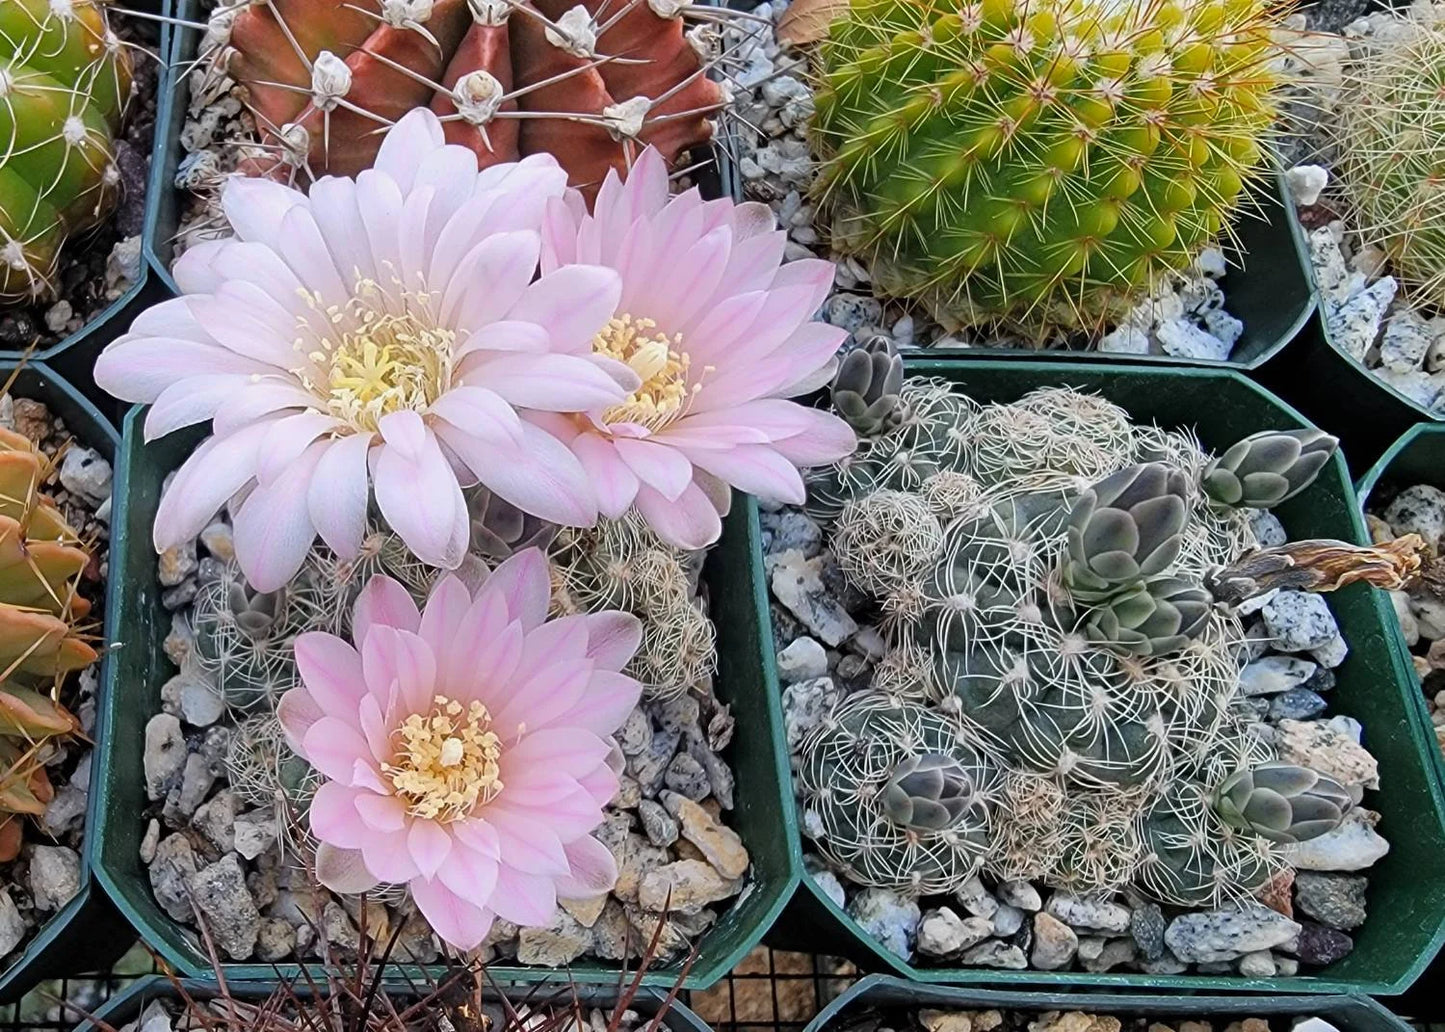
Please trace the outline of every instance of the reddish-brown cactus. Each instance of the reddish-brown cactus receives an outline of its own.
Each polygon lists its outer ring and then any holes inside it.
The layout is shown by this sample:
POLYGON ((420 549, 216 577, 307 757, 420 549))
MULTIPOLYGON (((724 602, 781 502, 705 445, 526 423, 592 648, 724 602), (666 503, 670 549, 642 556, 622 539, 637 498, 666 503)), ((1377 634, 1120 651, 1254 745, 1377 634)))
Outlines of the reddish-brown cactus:
POLYGON ((267 153, 246 163, 244 171, 288 178, 296 173, 353 175, 372 165, 384 129, 412 108, 429 105, 443 120, 449 141, 472 148, 482 166, 550 151, 568 171, 572 183, 587 192, 599 185, 609 168, 624 170, 632 155, 651 143, 670 161, 712 137, 711 117, 727 100, 683 30, 687 0, 427 0, 259 0, 236 13, 227 44, 213 56, 245 89, 267 153))

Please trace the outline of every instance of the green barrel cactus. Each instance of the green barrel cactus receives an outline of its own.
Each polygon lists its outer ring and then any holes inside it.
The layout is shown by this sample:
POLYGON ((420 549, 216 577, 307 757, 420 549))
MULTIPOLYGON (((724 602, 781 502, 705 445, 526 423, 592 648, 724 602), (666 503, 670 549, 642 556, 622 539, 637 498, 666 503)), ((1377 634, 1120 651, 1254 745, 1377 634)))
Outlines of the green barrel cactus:
POLYGON ((93 228, 110 212, 117 198, 120 179, 114 160, 113 142, 132 91, 132 68, 129 54, 108 27, 103 6, 98 0, 5 0, 0 5, 0 181, 0 301, 20 301, 53 295, 57 260, 66 237, 93 228))
POLYGON ((812 142, 822 166, 815 193, 831 220, 833 246, 870 262, 874 283, 885 292, 920 299, 946 327, 995 323, 1040 334, 1055 326, 1091 329, 1122 313, 1160 274, 1186 266, 1226 225, 1246 184, 1265 164, 1263 139, 1276 117, 1271 30, 1281 16, 1267 0, 1133 0, 1101 5, 1078 0, 984 0, 956 5, 924 0, 853 0, 821 48, 812 142))

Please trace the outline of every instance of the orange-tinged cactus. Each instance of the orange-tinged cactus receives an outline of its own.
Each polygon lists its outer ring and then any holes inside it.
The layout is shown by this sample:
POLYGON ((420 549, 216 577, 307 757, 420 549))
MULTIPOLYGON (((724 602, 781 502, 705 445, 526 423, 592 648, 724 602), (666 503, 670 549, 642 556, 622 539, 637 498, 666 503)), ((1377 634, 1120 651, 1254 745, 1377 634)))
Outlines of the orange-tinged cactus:
POLYGON ((551 152, 568 171, 573 185, 591 193, 611 167, 622 171, 647 144, 657 145, 669 162, 712 137, 711 117, 727 104, 723 87, 706 76, 707 68, 685 32, 686 0, 623 0, 613 10, 606 0, 359 0, 272 0, 246 7, 235 16, 227 44, 213 55, 244 88, 267 153, 242 165, 247 173, 294 179, 298 173, 354 175, 372 165, 384 129, 414 107, 429 106, 442 118, 448 141, 472 149, 482 167, 536 153, 551 152))

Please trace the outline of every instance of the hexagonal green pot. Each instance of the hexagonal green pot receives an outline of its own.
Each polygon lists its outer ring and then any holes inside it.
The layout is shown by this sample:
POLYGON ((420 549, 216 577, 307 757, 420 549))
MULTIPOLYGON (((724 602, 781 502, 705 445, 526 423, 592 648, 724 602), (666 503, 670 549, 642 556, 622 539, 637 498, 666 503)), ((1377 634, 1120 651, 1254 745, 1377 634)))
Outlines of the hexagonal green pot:
MULTIPOLYGON (((139 852, 147 807, 140 744, 147 720, 160 709, 159 690, 172 671, 162 647, 171 616, 162 608, 151 531, 163 480, 191 451, 201 436, 197 431, 179 432, 147 445, 142 436, 145 409, 136 408, 127 416, 116 472, 109 613, 114 619, 116 647, 106 672, 101 719, 103 735, 96 757, 96 833, 90 838, 91 862, 102 886, 147 942, 180 973, 203 978, 211 966, 194 933, 172 920, 156 903, 139 852)), ((793 812, 787 785, 787 763, 774 671, 763 661, 769 636, 756 507, 750 497, 738 495, 718 545, 710 552, 704 572, 718 634, 719 670, 713 682, 718 698, 731 707, 737 729, 725 756, 736 774, 736 808, 728 817, 749 850, 753 863, 746 888, 699 941, 699 952, 686 981, 689 988, 706 988, 727 973, 763 936, 796 886, 795 854, 788 845, 793 812)), ((619 968, 595 961, 573 965, 567 973, 578 982, 612 982, 619 968)), ((556 976, 556 969, 494 966, 488 968, 496 979, 541 980, 556 976)), ((272 978, 276 969, 266 964, 226 964, 227 980, 272 978)), ((649 971, 647 985, 672 986, 681 972, 676 964, 649 971)))
MULTIPOLYGON (((98 723, 92 765, 81 862, 81 887, 79 893, 46 920, 15 961, 0 971, 0 1004, 14 1001, 43 979, 81 971, 103 969, 119 957, 132 941, 126 926, 92 878, 88 852, 96 833, 96 812, 94 804, 98 782, 98 767, 104 730, 98 723)), ((41 401, 63 420, 76 441, 93 448, 113 464, 120 443, 116 430, 77 389, 40 361, 31 361, 22 367, 12 387, 13 396, 41 401)), ((102 638, 106 644, 112 640, 114 613, 107 603, 102 638)), ((114 658, 108 648, 102 651, 100 676, 103 694, 106 673, 114 658)), ((11 376, 18 363, 0 360, 0 383, 11 376)))
MULTIPOLYGON (((1435 769, 1433 732, 1384 592, 1356 584, 1330 595, 1331 607, 1351 648, 1330 696, 1331 712, 1349 715, 1363 723, 1366 743, 1379 762, 1382 790, 1366 797, 1365 805, 1383 814, 1379 830, 1391 843, 1390 853, 1370 870, 1369 916, 1350 955, 1313 974, 1268 979, 1199 975, 1023 971, 915 966, 881 947, 805 873, 799 889, 768 941, 779 946, 848 955, 868 969, 889 971, 920 982, 960 984, 1006 983, 1043 989, 1083 985, 1130 989, 1246 990, 1274 993, 1402 993, 1420 974, 1445 941, 1445 879, 1420 876, 1437 869, 1445 848, 1445 795, 1435 769)), ((1119 368, 1096 363, 945 362, 909 357, 909 373, 944 377, 979 401, 1010 401, 1039 386, 1065 385, 1096 392, 1125 408, 1136 421, 1196 429, 1206 447, 1219 448, 1259 430, 1308 426, 1299 412, 1236 372, 1197 369, 1119 368)), ((1342 456, 1336 455, 1311 487, 1275 510, 1293 538, 1336 538, 1359 543, 1367 541, 1360 511, 1342 456)), ((802 838, 793 838, 797 866, 802 867, 802 838)))
POLYGON ((827 1032, 844 1027, 871 1011, 911 1010, 915 1008, 1013 1011, 1039 1015, 1049 1011, 1076 1011, 1117 1016, 1128 1026, 1129 1018, 1149 1018, 1167 1023, 1183 1020, 1212 1021, 1216 1028, 1253 1016, 1270 1020, 1303 1017, 1320 1017, 1342 1032, 1408 1032, 1410 1026, 1367 996, 1274 997, 1091 993, 1087 995, 1015 990, 991 990, 967 987, 922 986, 889 976, 872 975, 853 985, 817 1015, 804 1032, 827 1032))

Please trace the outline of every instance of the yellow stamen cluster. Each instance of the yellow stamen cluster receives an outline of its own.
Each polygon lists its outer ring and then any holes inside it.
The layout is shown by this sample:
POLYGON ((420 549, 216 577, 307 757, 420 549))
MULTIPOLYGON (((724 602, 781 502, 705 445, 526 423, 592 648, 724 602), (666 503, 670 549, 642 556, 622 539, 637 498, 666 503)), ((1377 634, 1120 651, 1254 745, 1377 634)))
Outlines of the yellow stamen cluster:
POLYGON ((592 352, 625 363, 642 379, 642 385, 623 402, 606 410, 602 416, 606 423, 635 423, 658 431, 684 412, 691 397, 701 385, 688 386, 689 357, 681 349, 681 334, 670 337, 656 332, 656 323, 648 318, 634 319, 630 314, 623 314, 610 320, 592 341, 592 352))
POLYGON ((491 728, 491 716, 485 706, 475 700, 465 707, 459 702, 438 694, 430 713, 409 715, 392 736, 397 749, 392 762, 381 767, 414 817, 446 822, 469 816, 477 807, 495 799, 503 787, 498 764, 502 741, 491 728))
POLYGON ((309 345, 305 337, 297 340, 297 352, 305 352, 309 366, 295 371, 305 387, 324 400, 330 413, 359 431, 375 432, 382 417, 399 410, 424 411, 450 387, 454 362, 456 331, 440 327, 434 313, 434 294, 405 289, 396 281, 390 291, 374 280, 359 278, 347 303, 323 307, 315 297, 310 297, 312 312, 302 320, 320 345, 309 345))

